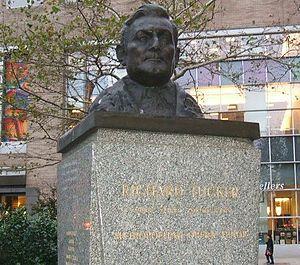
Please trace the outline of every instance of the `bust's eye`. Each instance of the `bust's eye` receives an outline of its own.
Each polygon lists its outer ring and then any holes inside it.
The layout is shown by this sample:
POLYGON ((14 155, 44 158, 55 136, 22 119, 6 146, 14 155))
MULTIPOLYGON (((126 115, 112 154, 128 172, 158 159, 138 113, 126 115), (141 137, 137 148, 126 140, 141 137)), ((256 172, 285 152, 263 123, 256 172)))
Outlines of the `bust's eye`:
POLYGON ((137 37, 137 39, 143 42, 148 40, 148 35, 142 32, 139 32, 136 37, 137 37))
POLYGON ((160 37, 160 42, 166 45, 172 43, 172 38, 169 34, 163 33, 165 34, 161 34, 160 37))

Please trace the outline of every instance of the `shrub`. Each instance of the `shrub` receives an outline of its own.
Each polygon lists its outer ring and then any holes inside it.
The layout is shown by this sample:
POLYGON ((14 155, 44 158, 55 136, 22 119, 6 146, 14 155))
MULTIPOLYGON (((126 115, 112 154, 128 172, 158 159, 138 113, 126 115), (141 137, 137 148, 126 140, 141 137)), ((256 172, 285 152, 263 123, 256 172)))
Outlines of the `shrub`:
POLYGON ((0 264, 5 265, 48 265, 57 264, 57 231, 56 204, 52 200, 50 205, 46 203, 47 201, 40 200, 34 209, 31 215, 26 211, 25 207, 14 209, 15 210, 7 209, 0 205, 0 264))

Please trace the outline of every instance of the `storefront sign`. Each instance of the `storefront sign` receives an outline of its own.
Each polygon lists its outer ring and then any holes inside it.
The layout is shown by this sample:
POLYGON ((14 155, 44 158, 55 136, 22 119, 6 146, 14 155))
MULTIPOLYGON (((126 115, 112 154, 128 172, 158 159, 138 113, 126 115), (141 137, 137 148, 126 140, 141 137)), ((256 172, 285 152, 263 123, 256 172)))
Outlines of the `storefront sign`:
POLYGON ((275 183, 271 184, 271 182, 265 182, 264 184, 260 184, 260 189, 261 191, 274 190, 279 190, 284 189, 284 183, 275 183))

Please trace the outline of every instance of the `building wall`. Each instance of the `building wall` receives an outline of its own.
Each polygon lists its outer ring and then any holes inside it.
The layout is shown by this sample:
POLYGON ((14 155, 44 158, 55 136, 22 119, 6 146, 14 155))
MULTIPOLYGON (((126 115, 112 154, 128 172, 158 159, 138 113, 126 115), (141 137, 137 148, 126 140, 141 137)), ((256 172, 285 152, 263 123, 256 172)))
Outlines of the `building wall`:
MULTIPOLYGON (((300 18, 300 0, 263 0, 265 1, 257 0, 216 0, 215 16, 212 22, 208 25, 208 29, 227 29, 256 27, 275 26, 279 26, 299 24, 300 18)), ((130 13, 133 9, 141 5, 142 1, 137 1, 120 0, 116 1, 111 1, 118 11, 126 14, 130 13)), ((209 0, 200 0, 199 2, 205 3, 209 0)))
POLYGON ((258 0, 245 0, 241 1, 235 0, 218 0, 217 3, 217 8, 222 11, 218 14, 218 10, 214 21, 213 27, 218 29, 235 28, 260 27, 271 26, 287 25, 291 25, 299 23, 300 19, 300 15, 299 8, 300 3, 298 0, 294 1, 278 0, 266 0, 262 1, 258 0))
MULTIPOLYGON (((282 26, 298 24, 300 19, 300 0, 266 0, 262 1, 258 0, 216 0, 214 18, 212 22, 207 28, 210 29, 218 29, 258 27, 273 26, 282 26)), ((136 0, 117 0, 111 1, 114 9, 121 14, 129 14, 138 7, 148 1, 136 0)), ((4 22, 9 21, 17 17, 21 19, 14 21, 17 27, 22 27, 22 26, 26 20, 25 15, 20 13, 17 9, 12 9, 0 8, 0 14, 4 22)), ((32 12, 40 12, 44 9, 39 6, 32 7, 32 12)), ((199 2, 205 3, 209 0, 199 0, 199 2)), ((1 0, 3 4, 5 7, 5 0, 1 0)), ((158 1, 151 1, 154 3, 158 1)))
MULTIPOLYGON (((300 24, 299 0, 290 0, 292 1, 281 0, 216 0, 216 7, 215 16, 212 22, 208 25, 207 29, 227 29, 256 27, 277 26, 300 24)), ((56 146, 55 142, 43 139, 43 131, 32 126, 29 132, 31 139, 27 145, 27 154, 26 159, 23 154, 12 153, 18 159, 13 161, 7 161, 7 154, 0 154, 0 166, 5 166, 8 162, 8 166, 12 167, 17 164, 28 168, 26 176, 26 188, 36 188, 42 190, 48 190, 48 185, 53 186, 56 182, 56 168, 55 161, 59 160, 60 156, 55 154, 56 146), (43 155, 53 161, 52 166, 44 166, 45 161, 39 158, 43 155)), ((3 21, 8 21, 15 20, 15 27, 23 27, 25 20, 24 15, 19 13, 17 9, 11 10, 3 8, 0 11, 3 21)), ((117 11, 126 14, 130 13, 137 7, 141 5, 144 1, 124 0, 111 1, 117 11)), ((39 12, 43 9, 40 7, 34 7, 31 12, 39 12)), ((53 137, 58 137, 54 129, 53 137)), ((51 127, 55 128, 55 124, 51 127)))

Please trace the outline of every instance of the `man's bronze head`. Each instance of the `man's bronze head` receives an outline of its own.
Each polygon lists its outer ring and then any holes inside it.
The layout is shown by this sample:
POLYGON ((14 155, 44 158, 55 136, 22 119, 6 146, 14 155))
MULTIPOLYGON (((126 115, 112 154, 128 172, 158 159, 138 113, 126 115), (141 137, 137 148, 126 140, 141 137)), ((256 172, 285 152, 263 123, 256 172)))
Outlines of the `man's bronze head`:
POLYGON ((117 46, 117 56, 120 62, 126 67, 129 77, 133 80, 145 86, 159 86, 163 85, 169 81, 173 73, 179 57, 179 49, 177 48, 178 36, 177 28, 170 20, 170 18, 166 10, 160 6, 152 4, 148 4, 142 6, 126 21, 122 31, 122 39, 121 44, 117 46))

